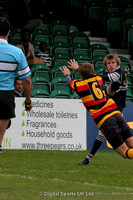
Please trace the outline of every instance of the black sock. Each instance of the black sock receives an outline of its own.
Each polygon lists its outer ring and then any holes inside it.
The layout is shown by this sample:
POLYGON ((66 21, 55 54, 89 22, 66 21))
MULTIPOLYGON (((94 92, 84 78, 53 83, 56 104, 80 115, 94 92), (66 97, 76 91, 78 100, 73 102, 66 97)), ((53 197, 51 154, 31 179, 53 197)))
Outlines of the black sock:
POLYGON ((96 138, 92 148, 89 155, 87 156, 90 156, 92 158, 100 147, 103 143, 105 139, 106 138, 100 135, 98 135, 97 138, 96 138))

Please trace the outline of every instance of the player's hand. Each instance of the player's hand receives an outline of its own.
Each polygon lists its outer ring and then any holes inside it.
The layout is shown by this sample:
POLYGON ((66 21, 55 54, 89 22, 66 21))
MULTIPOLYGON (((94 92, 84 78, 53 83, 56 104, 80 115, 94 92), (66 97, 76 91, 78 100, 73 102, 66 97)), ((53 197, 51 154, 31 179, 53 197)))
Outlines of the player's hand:
POLYGON ((70 75, 71 73, 69 69, 65 66, 64 66, 61 68, 60 69, 62 72, 64 76, 68 74, 70 75))
POLYGON ((123 72, 120 77, 120 79, 119 79, 122 86, 127 86, 128 84, 128 74, 129 68, 127 67, 126 66, 123 72))
POLYGON ((32 108, 32 102, 30 101, 31 102, 26 102, 26 99, 25 101, 25 109, 26 111, 30 111, 32 108))
POLYGON ((73 70, 76 71, 77 70, 79 66, 78 67, 78 63, 79 62, 75 61, 75 59, 70 59, 72 60, 68 61, 68 65, 69 63, 68 67, 73 70))

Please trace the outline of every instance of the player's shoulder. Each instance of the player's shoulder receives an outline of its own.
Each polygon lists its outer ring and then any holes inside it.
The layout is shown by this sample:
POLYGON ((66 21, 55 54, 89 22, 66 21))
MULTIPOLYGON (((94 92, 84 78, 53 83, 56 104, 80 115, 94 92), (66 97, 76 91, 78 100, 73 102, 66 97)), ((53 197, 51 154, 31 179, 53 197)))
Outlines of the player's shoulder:
POLYGON ((14 45, 10 44, 9 45, 7 48, 7 50, 9 50, 11 55, 19 62, 21 60, 23 60, 24 61, 26 57, 25 56, 21 48, 20 48, 14 45))
POLYGON ((123 70, 119 65, 115 71, 116 72, 119 74, 120 74, 124 71, 123 70))
POLYGON ((19 52, 17 53, 22 53, 22 50, 18 47, 14 45, 10 44, 8 44, 8 47, 14 51, 19 52))

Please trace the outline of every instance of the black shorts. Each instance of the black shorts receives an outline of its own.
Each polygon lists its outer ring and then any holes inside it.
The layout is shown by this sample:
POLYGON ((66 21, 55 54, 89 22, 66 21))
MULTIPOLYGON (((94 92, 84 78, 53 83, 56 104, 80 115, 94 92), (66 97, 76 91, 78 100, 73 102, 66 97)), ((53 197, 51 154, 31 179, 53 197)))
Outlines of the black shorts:
POLYGON ((0 91, 0 119, 7 119, 14 118, 15 116, 15 101, 14 92, 12 91, 0 91))
POLYGON ((122 114, 116 114, 110 117, 104 122, 100 128, 100 129, 105 136, 108 141, 112 146, 115 150, 117 148, 124 143, 126 139, 132 136, 133 136, 133 134, 130 129, 130 128, 125 120, 121 115, 122 114))

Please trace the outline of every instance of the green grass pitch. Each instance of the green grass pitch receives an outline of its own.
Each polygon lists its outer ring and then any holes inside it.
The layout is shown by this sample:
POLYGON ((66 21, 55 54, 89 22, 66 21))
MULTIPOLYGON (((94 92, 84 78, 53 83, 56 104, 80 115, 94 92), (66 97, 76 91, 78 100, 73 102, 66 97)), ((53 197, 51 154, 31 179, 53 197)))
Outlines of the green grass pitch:
POLYGON ((85 157, 89 153, 86 151, 55 151, 33 150, 3 150, 0 156, 0 200, 63 200, 88 200, 86 199, 95 200, 133 200, 133 160, 122 159, 116 152, 104 150, 105 151, 98 151, 90 164, 85 166, 81 166, 77 165, 77 162, 85 157))

